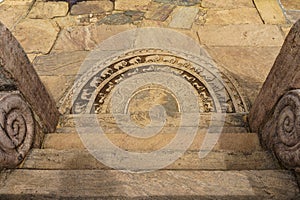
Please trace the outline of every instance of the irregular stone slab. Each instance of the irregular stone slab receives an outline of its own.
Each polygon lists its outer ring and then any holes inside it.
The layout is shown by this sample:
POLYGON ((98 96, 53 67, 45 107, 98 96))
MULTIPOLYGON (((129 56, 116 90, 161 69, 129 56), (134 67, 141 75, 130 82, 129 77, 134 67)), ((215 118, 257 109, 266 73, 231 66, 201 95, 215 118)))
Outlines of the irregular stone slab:
POLYGON ((245 7, 249 7, 254 8, 254 4, 253 4, 252 0, 225 0, 227 1, 221 0, 202 0, 201 2, 201 6, 207 8, 224 9, 238 8, 245 7))
POLYGON ((90 52, 84 51, 74 51, 72 52, 64 52, 45 55, 39 56, 35 59, 33 63, 34 67, 39 75, 42 76, 74 76, 78 74, 78 69, 79 71, 80 66, 88 54, 90 52))
POLYGON ((255 102, 254 103, 249 116, 249 120, 252 130, 259 131, 263 144, 274 152, 279 160, 288 168, 300 168, 299 150, 299 124, 300 102, 300 70, 299 66, 300 60, 300 19, 292 28, 286 39, 284 44, 255 102))
POLYGON ((19 169, 14 171, 7 170, 1 174, 1 184, 0 193, 2 197, 8 199, 12 197, 17 198, 81 198, 126 199, 132 198, 139 199, 155 198, 164 199, 232 199, 236 200, 245 199, 297 199, 299 191, 295 178, 291 172, 279 170, 252 171, 172 171, 168 170, 145 173, 128 173, 110 170, 23 170, 19 169))
POLYGON ((180 6, 193 6, 200 3, 202 1, 200 0, 154 0, 154 2, 163 3, 170 4, 174 4, 180 6))
POLYGON ((137 1, 127 0, 115 0, 115 10, 124 10, 122 11, 131 10, 147 10, 147 8, 151 0, 141 0, 137 1))
MULTIPOLYGON (((225 151, 216 152, 212 151, 206 157, 199 159, 199 151, 187 151, 176 161, 162 169, 167 170, 259 170, 281 169, 270 153, 263 151, 252 152, 247 154, 235 152, 225 151)), ((54 170, 61 169, 69 170, 82 169, 110 169, 110 168, 96 159, 86 150, 80 150, 76 149, 70 150, 37 149, 36 149, 33 149, 28 155, 20 168, 31 169, 50 169, 54 170)), ((113 150, 108 149, 101 151, 101 156, 113 158, 118 156, 116 154, 113 150)), ((160 162, 161 154, 167 154, 171 157, 177 151, 171 150, 157 153, 157 162, 160 162)), ((141 170, 146 170, 151 169, 151 162, 148 163, 149 168, 141 168, 141 170)), ((126 169, 119 168, 122 170, 130 170, 130 168, 126 169)), ((125 160, 129 158, 123 157, 121 158, 125 160)))
POLYGON ((187 29, 191 28, 194 21, 199 11, 199 8, 193 7, 180 7, 182 8, 178 8, 173 11, 175 13, 172 15, 172 19, 169 25, 170 27, 175 28, 183 28, 187 29))
POLYGON ((28 16, 29 18, 36 19, 50 18, 49 19, 56 17, 59 17, 66 16, 68 12, 68 3, 66 2, 37 2, 33 7, 30 12, 28 16))
POLYGON ((265 24, 282 24, 286 23, 286 20, 282 10, 279 5, 277 0, 254 0, 255 5, 259 12, 261 17, 265 24))
POLYGON ((53 100, 47 92, 44 86, 41 82, 38 76, 27 57, 23 50, 17 41, 7 29, 0 22, 0 62, 4 69, 4 70, 8 72, 13 79, 18 89, 22 94, 31 107, 33 111, 38 117, 42 127, 46 131, 54 132, 58 121, 59 114, 55 104, 53 100))
POLYGON ((6 0, 5 3, 0 4, 0 21, 7 27, 11 30, 12 30, 19 20, 26 16, 26 13, 27 15, 29 9, 29 5, 13 5, 7 4, 6 0))
MULTIPOLYGON (((120 133, 108 133, 107 135, 115 144, 124 149, 131 151, 142 151, 144 152, 156 150, 161 147, 162 143, 167 143, 173 138, 177 130, 169 128, 170 132, 166 132, 162 134, 158 134, 157 137, 141 140, 134 140, 128 135, 120 133)), ((218 141, 212 150, 217 151, 230 151, 247 153, 261 150, 261 149, 257 133, 222 133, 218 141)), ((85 149, 84 145, 81 140, 79 134, 75 133, 66 133, 62 134, 58 133, 53 133, 51 134, 47 134, 44 141, 43 146, 44 149, 66 150, 71 149, 85 149)), ((193 142, 188 150, 195 151, 200 150, 200 146, 203 142, 206 132, 202 129, 200 129, 195 137, 193 142)))
POLYGON ((47 54, 51 49, 55 41, 59 31, 59 28, 54 24, 47 20, 37 19, 25 19, 27 20, 21 22, 18 24, 13 32, 14 35, 20 43, 24 49, 26 53, 38 53, 47 54))
POLYGON ((99 14, 111 11, 113 10, 113 4, 111 1, 107 0, 103 0, 99 1, 87 1, 79 2, 76 4, 72 6, 71 11, 70 10, 71 15, 75 15, 92 14, 99 14))
POLYGON ((232 9, 228 10, 208 10, 207 13, 206 20, 205 24, 218 24, 222 25, 223 24, 262 24, 262 21, 256 9, 254 8, 249 8, 245 7, 245 8, 232 9))
POLYGON ((271 25, 260 25, 247 24, 243 25, 232 25, 222 26, 212 25, 200 27, 198 31, 201 43, 210 46, 281 46, 284 40, 280 30, 277 26, 271 25))
POLYGON ((119 33, 123 31, 131 29, 135 27, 136 26, 130 25, 120 25, 116 26, 102 25, 92 25, 90 26, 83 26, 69 27, 65 29, 63 29, 59 35, 57 40, 53 48, 53 51, 71 51, 90 50, 94 49, 98 44, 106 39, 119 33))

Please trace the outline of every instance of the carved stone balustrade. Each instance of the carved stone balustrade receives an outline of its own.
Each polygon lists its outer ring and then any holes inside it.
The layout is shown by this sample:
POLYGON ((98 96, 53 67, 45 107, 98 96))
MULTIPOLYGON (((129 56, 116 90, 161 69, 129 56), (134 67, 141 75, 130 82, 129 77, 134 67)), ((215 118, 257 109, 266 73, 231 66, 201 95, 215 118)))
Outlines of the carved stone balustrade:
POLYGON ((45 88, 22 48, 18 42, 7 28, 0 22, 0 168, 5 167, 15 167, 23 160, 32 146, 39 147, 43 139, 44 133, 54 131, 58 121, 59 113, 53 100, 47 92, 45 88))
POLYGON ((259 133, 263 145, 271 150, 281 163, 286 167, 290 169, 300 169, 300 19, 292 28, 289 33, 275 62, 257 98, 250 111, 249 120, 251 130, 259 133))

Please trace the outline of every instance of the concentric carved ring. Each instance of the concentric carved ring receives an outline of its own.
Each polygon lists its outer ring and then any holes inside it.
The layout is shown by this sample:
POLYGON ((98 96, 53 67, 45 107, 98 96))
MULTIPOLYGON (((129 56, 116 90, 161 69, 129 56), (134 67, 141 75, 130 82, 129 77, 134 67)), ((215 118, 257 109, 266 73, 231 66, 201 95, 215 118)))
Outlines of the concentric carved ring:
POLYGON ((0 96, 0 162, 3 167, 7 167, 14 166, 20 163, 28 152, 32 144, 35 131, 35 127, 33 115, 27 103, 23 100, 19 94, 13 93, 2 93, 0 96))
POLYGON ((276 125, 276 132, 275 136, 273 140, 273 145, 274 151, 279 160, 288 168, 292 168, 300 166, 300 90, 292 90, 283 96, 277 105, 274 113, 276 125))

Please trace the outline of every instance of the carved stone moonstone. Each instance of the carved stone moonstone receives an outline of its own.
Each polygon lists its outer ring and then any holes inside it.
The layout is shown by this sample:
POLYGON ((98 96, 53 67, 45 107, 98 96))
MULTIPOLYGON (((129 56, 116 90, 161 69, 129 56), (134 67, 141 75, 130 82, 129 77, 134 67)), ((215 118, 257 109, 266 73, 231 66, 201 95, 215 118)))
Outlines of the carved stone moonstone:
MULTIPOLYGON (((200 110, 195 112, 206 113, 214 112, 223 113, 248 112, 248 107, 247 102, 243 99, 241 94, 233 80, 223 71, 219 71, 211 59, 202 55, 198 57, 180 52, 176 51, 153 49, 141 49, 127 52, 115 58, 98 63, 92 67, 77 80, 62 103, 60 109, 61 113, 86 114, 110 113, 111 97, 116 85, 123 84, 129 79, 133 79, 139 75, 148 74, 151 78, 151 73, 160 73, 162 77, 166 74, 178 77, 192 86, 197 96, 200 110)), ((151 104, 158 104, 163 105, 167 113, 179 112, 179 108, 176 97, 167 88, 152 84, 141 86, 128 101, 127 111, 131 113, 146 110, 151 107, 151 104)), ((146 117, 140 115, 139 117, 146 117)))
POLYGON ((14 167, 22 161, 29 150, 32 144, 34 136, 35 128, 33 115, 27 103, 23 99, 17 92, 5 93, 1 92, 0 95, 0 159, 1 167, 14 167))

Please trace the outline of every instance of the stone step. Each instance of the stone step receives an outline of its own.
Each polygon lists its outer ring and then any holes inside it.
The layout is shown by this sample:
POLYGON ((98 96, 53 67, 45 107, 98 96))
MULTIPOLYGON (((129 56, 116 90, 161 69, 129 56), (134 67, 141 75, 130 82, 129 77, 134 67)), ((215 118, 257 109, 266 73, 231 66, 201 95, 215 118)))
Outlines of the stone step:
POLYGON ((168 170, 145 173, 127 173, 114 170, 30 170, 18 169, 3 171, 0 175, 0 191, 1 199, 96 199, 196 199, 234 199, 238 200, 261 199, 299 199, 299 189, 294 176, 291 172, 279 170, 223 171, 202 171, 192 170, 186 171, 182 170, 170 171, 168 170))
MULTIPOLYGON (((165 170, 223 170, 251 170, 280 169, 280 167, 273 158, 272 155, 265 151, 257 151, 250 153, 240 153, 229 151, 210 151, 206 157, 199 159, 199 151, 186 151, 180 158, 171 164, 163 168, 165 170)), ((26 158, 20 167, 26 169, 84 169, 111 169, 111 168, 97 160, 89 151, 76 149, 68 150, 40 149, 33 149, 26 158)), ((120 157, 115 151, 104 150, 99 153, 102 157, 108 159, 117 166, 115 169, 126 170, 135 170, 134 166, 138 166, 138 170, 142 171, 145 170, 150 170, 154 167, 153 162, 162 163, 165 161, 166 155, 168 159, 177 155, 178 151, 163 151, 155 154, 155 161, 142 159, 142 155, 138 155, 138 159, 134 161, 128 156, 120 157), (118 164, 120 160, 124 163, 130 163, 123 167, 118 164)))
MULTIPOLYGON (((248 124, 247 119, 248 113, 202 113, 196 116, 199 117, 199 122, 198 127, 202 127, 205 128, 210 126, 213 127, 242 127, 247 128, 248 124)), ((58 128, 80 126, 78 127, 87 126, 91 126, 93 122, 98 121, 99 125, 104 128, 109 127, 118 127, 120 123, 116 123, 116 118, 111 114, 87 114, 77 115, 71 114, 69 115, 65 115, 61 118, 59 123, 58 128)), ((180 126, 180 125, 184 127, 195 126, 194 119, 186 120, 185 124, 181 124, 182 115, 179 113, 172 113, 171 116, 166 116, 166 122, 163 126, 170 127, 176 127, 180 126)), ((135 123, 141 126, 149 124, 150 120, 147 112, 139 112, 131 115, 131 122, 135 123)), ((119 117, 123 119, 118 121, 120 121, 126 125, 130 123, 124 118, 125 114, 117 114, 118 118, 119 117)), ((187 117, 194 117, 196 115, 192 113, 188 114, 187 113, 187 117)))
MULTIPOLYGON (((161 148, 170 143, 176 134, 176 133, 165 132, 167 133, 157 135, 152 137, 143 139, 141 138, 138 139, 126 134, 117 133, 113 134, 106 134, 107 138, 114 144, 122 149, 130 151, 147 152, 157 150, 161 148)), ((230 151, 248 153, 262 150, 257 133, 223 133, 221 134, 211 133, 209 134, 219 138, 218 139, 212 150, 219 151, 223 151, 221 150, 230 151)), ((75 133, 53 133, 51 134, 46 134, 42 148, 49 149, 63 150, 74 149, 85 149, 84 145, 81 140, 79 134, 75 133)), ((195 151, 199 151, 205 139, 206 133, 199 130, 194 138, 192 143, 188 150, 195 151)), ((92 133, 90 137, 93 137, 92 133)))

